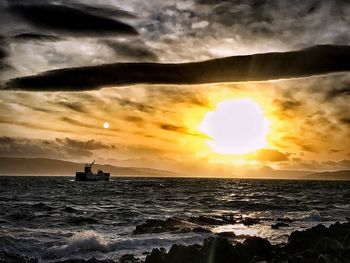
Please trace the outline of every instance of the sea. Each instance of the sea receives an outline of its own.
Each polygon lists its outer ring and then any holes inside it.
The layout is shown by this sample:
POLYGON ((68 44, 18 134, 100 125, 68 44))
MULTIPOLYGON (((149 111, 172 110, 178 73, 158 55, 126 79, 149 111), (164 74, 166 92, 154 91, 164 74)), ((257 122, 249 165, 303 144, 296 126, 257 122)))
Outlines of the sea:
POLYGON ((93 258, 118 260, 123 254, 132 254, 143 259, 154 248, 170 248, 172 244, 201 244, 204 239, 225 232, 235 233, 240 239, 250 235, 268 238, 271 243, 287 242, 288 235, 293 231, 307 228, 319 224, 329 225, 337 221, 342 222, 348 221, 350 216, 350 182, 334 181, 263 180, 229 179, 140 178, 122 178, 114 177, 108 182, 75 182, 73 177, 47 176, 0 176, 0 251, 38 258, 40 262, 51 262, 68 259, 88 259, 93 258), (170 231, 159 228, 154 232, 135 233, 136 226, 141 225, 148 219, 166 220, 170 218, 185 222, 204 222, 200 227, 207 227, 210 231, 170 231), (284 222, 283 227, 271 228, 278 222, 284 222), (241 219, 249 219, 251 223, 243 224, 241 219))

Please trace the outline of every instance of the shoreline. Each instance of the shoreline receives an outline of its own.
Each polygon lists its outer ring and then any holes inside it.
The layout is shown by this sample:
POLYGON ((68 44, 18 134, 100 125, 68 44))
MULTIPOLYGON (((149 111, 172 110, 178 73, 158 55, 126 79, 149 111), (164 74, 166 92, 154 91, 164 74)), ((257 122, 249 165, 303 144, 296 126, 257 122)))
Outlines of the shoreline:
MULTIPOLYGON (((111 175, 110 181, 116 181, 116 179, 133 179, 140 180, 145 179, 174 180, 179 179, 184 180, 188 179, 189 180, 225 180, 229 181, 234 180, 242 180, 240 181, 249 180, 284 181, 295 181, 306 182, 304 181, 316 182, 320 181, 321 182, 350 182, 350 177, 349 179, 329 178, 307 178, 289 177, 291 178, 283 177, 279 178, 273 177, 219 177, 209 176, 205 177, 195 176, 186 176, 188 175, 180 176, 163 176, 154 175, 156 176, 146 175, 129 175, 111 175)), ((40 177, 44 178, 46 177, 57 178, 61 177, 70 178, 74 181, 75 176, 73 176, 70 174, 66 174, 61 175, 55 174, 48 175, 44 174, 0 174, 0 177, 40 177)))
MULTIPOLYGON (((229 238, 219 236, 206 238, 201 245, 197 244, 187 246, 175 244, 167 251, 163 248, 154 248, 151 252, 147 254, 145 260, 140 259, 131 254, 126 254, 117 260, 100 260, 93 258, 88 260, 84 259, 67 259, 52 261, 55 263, 159 263, 215 263, 238 262, 246 263, 263 262, 291 262, 306 263, 310 262, 335 263, 339 262, 346 263, 350 262, 350 221, 343 223, 336 222, 328 227, 321 224, 304 230, 298 230, 294 231, 290 234, 286 243, 281 243, 272 245, 268 239, 254 236, 247 237, 244 241, 233 244, 229 238)), ((0 263, 36 263, 41 261, 39 259, 8 253, 4 251, 0 251, 0 263)))

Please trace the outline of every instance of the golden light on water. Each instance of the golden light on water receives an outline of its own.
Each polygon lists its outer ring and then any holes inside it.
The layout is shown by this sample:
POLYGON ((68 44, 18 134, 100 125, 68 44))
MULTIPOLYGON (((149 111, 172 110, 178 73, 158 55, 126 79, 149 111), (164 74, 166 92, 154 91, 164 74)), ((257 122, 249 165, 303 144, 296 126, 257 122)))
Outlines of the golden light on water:
POLYGON ((207 143, 214 152, 224 154, 243 154, 250 153, 267 146, 266 137, 269 131, 269 122, 258 103, 250 99, 233 99, 221 102, 217 105, 215 110, 207 113, 206 114, 199 128, 201 132, 207 134, 211 139, 207 140, 207 143))
POLYGON ((254 228, 248 227, 242 224, 226 224, 228 225, 219 226, 212 229, 211 229, 213 233, 223 233, 232 232, 236 235, 245 237, 246 236, 257 236, 258 234, 258 230, 254 228))

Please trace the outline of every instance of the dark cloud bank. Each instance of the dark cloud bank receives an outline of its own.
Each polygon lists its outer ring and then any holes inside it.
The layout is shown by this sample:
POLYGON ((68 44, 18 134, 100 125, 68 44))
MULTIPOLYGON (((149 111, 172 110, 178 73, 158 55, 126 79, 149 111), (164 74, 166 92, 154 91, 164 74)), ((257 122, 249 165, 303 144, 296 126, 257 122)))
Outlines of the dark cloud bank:
POLYGON ((10 13, 23 19, 34 26, 58 32, 80 34, 85 35, 112 34, 120 33, 127 34, 136 35, 137 31, 132 26, 111 18, 100 16, 102 12, 106 14, 105 10, 102 10, 97 7, 90 7, 82 5, 78 8, 56 4, 36 4, 32 5, 28 4, 15 4, 13 5, 9 5, 8 9, 10 13))
POLYGON ((49 35, 36 33, 26 32, 28 33, 23 33, 11 36, 11 40, 24 41, 59 41, 60 39, 60 38, 54 35, 49 35))
MULTIPOLYGON (((5 49, 1 47, 0 48, 0 69, 4 68, 5 66, 5 65, 4 61, 7 56, 7 53, 5 49)), ((0 43, 1 45, 1 41, 0 43)))
POLYGON ((258 81, 301 77, 345 71, 350 71, 350 46, 321 45, 296 51, 286 52, 279 52, 229 57, 200 62, 173 64, 149 63, 119 63, 77 68, 69 68, 44 72, 38 75, 13 79, 6 84, 8 89, 36 91, 79 91, 96 89, 107 86, 128 85, 143 83, 148 84, 199 84, 225 82, 258 81))
POLYGON ((59 158, 72 157, 87 157, 92 156, 94 150, 104 150, 113 149, 115 146, 105 144, 99 141, 93 140, 82 141, 69 138, 50 140, 39 140, 23 138, 9 137, 0 137, 0 156, 27 157, 34 157, 32 156, 41 157, 59 158))

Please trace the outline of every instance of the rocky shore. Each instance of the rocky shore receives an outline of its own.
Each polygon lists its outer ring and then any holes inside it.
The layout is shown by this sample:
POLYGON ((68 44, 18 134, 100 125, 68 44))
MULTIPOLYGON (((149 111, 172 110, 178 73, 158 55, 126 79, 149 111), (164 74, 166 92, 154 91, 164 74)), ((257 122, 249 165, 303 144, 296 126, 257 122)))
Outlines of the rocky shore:
MULTIPOLYGON (((201 245, 194 245, 186 246, 175 244, 167 251, 163 248, 155 248, 146 257, 143 261, 129 254, 123 256, 117 261, 92 259, 88 260, 80 259, 72 259, 61 261, 56 261, 56 263, 155 263, 225 263, 232 262, 243 263, 266 262, 309 263, 315 262, 322 263, 350 263, 350 222, 345 223, 336 223, 328 227, 321 225, 316 226, 305 230, 292 232, 289 237, 287 243, 273 245, 266 239, 258 237, 248 237, 241 243, 232 244, 227 238, 219 236, 205 239, 201 245)), ((7 253, 4 251, 0 253, 0 263, 34 263, 39 262, 38 259, 25 257, 7 253)), ((153 226, 157 229, 159 226, 159 222, 149 222, 144 223, 153 226)), ((172 222, 168 221, 167 223, 171 229, 180 222, 172 222)), ((136 233, 145 231, 145 225, 134 230, 136 233)))

